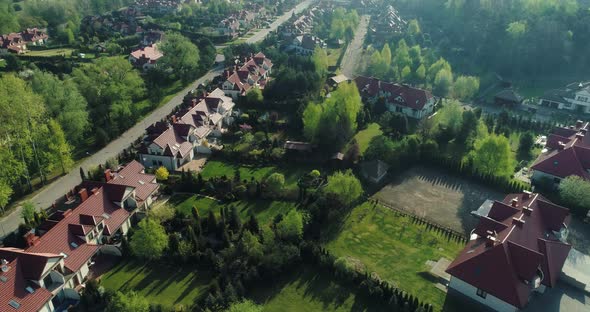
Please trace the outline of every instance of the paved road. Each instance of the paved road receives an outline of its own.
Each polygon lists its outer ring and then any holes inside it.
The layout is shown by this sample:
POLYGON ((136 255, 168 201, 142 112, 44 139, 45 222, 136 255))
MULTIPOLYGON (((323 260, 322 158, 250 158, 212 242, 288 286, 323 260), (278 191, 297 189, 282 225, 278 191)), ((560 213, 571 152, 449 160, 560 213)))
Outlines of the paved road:
MULTIPOLYGON (((99 164, 103 164, 109 159, 115 156, 124 149, 129 147, 131 143, 143 135, 147 126, 160 120, 169 114, 175 107, 181 103, 186 93, 195 88, 200 84, 212 79, 223 72, 223 65, 219 65, 195 81, 190 85, 178 93, 168 102, 151 113, 133 127, 129 129, 118 138, 112 141, 102 149, 86 159, 79 165, 86 170, 99 164)), ((55 200, 69 191, 81 182, 78 167, 72 169, 69 173, 48 185, 31 198, 31 202, 38 208, 49 208, 55 200)), ((298 14, 316 0, 306 0, 298 5, 293 9, 281 16, 271 24, 271 27, 260 31, 252 37, 247 39, 247 43, 255 43, 262 40, 272 31, 276 30, 278 26, 286 21, 290 18, 295 10, 298 14)), ((17 230, 18 226, 22 221, 21 216, 21 207, 17 207, 11 213, 0 220, 0 238, 4 238, 8 234, 17 230)))
POLYGON ((363 52, 363 44, 367 31, 370 17, 367 15, 363 15, 361 18, 353 39, 348 46, 344 56, 341 63, 341 73, 351 78, 355 77, 356 71, 360 63, 361 56, 363 52))

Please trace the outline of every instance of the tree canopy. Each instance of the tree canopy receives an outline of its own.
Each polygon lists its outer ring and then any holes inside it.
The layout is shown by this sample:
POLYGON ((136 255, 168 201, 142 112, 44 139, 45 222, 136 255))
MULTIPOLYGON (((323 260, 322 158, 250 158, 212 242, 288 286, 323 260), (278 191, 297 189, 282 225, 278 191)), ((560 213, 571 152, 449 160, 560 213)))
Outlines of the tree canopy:
POLYGON ((149 303, 146 298, 143 297, 137 293, 132 291, 127 293, 123 293, 119 291, 112 296, 106 308, 107 312, 150 312, 150 307, 149 303))
POLYGON ((309 103, 303 113, 303 123, 304 127, 303 132, 307 139, 331 149, 337 149, 347 142, 352 135, 356 132, 357 124, 357 116, 362 108, 362 102, 356 85, 352 83, 342 83, 322 104, 309 103))
POLYGON ((159 63, 165 70, 170 70, 178 75, 183 81, 187 82, 195 77, 198 72, 200 56, 198 47, 185 37, 177 33, 167 33, 164 42, 159 46, 164 55, 159 63))
POLYGON ((130 245, 134 255, 140 258, 151 260, 157 259, 161 257, 168 243, 168 237, 163 227, 155 220, 147 218, 139 222, 138 227, 131 238, 130 245))
POLYGON ((356 177, 350 169, 344 172, 340 171, 333 174, 328 177, 328 184, 325 189, 325 192, 335 198, 342 203, 347 206, 351 205, 355 201, 362 195, 363 191, 360 181, 356 177))
POLYGON ((479 172, 485 174, 508 177, 514 172, 515 163, 515 159, 510 147, 510 143, 506 137, 499 135, 492 134, 481 139, 476 140, 474 149, 471 154, 474 168, 479 172))
POLYGON ((574 212, 581 216, 585 216, 590 209, 590 182, 587 181, 578 176, 572 175, 562 180, 559 185, 559 193, 560 197, 567 207, 570 208, 574 212))

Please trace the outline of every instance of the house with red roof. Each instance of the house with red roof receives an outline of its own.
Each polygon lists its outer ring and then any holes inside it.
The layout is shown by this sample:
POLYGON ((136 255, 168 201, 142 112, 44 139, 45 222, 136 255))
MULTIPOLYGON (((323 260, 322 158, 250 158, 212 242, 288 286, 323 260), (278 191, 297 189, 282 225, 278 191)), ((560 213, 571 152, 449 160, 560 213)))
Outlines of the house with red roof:
MULTIPOLYGON (((105 182, 85 181, 77 187, 63 209, 54 213, 38 227, 25 235, 27 248, 23 250, 10 250, 26 269, 22 276, 33 290, 25 289, 31 294, 46 294, 40 299, 35 296, 27 296, 15 290, 10 299, 2 297, 4 293, 4 287, 0 295, 0 306, 6 300, 14 300, 21 306, 33 307, 38 306, 43 308, 22 309, 22 311, 54 311, 55 307, 65 304, 69 301, 79 301, 78 291, 88 277, 94 256, 100 253, 121 255, 120 250, 113 244, 126 234, 131 225, 131 220, 138 209, 146 209, 152 201, 159 188, 154 175, 145 174, 143 166, 136 160, 115 172, 109 170, 105 171, 105 182), (30 259, 37 261, 47 260, 40 264, 30 259)), ((6 259, 10 264, 13 259, 3 254, 6 250, 0 249, 0 259, 6 259)), ((14 263, 15 269, 19 263, 14 263)), ((10 311, 1 308, 0 311, 10 311)))
POLYGON ((1 247, 0 252, 0 311, 40 311, 45 312, 54 311, 56 307, 60 307, 60 302, 52 299, 61 291, 59 281, 64 278, 64 269, 63 256, 58 254, 40 253, 33 253, 17 248, 11 248, 1 247))
POLYGON ((158 167, 163 166, 172 171, 176 171, 183 165, 193 160, 197 154, 210 154, 212 150, 212 145, 223 132, 225 127, 233 122, 232 112, 235 105, 231 97, 225 95, 221 89, 217 89, 199 98, 192 98, 188 109, 179 112, 172 116, 171 122, 158 122, 146 129, 146 135, 139 153, 142 164, 147 167, 158 167))
POLYGON ((547 288, 555 286, 571 247, 566 241, 570 216, 568 209, 554 204, 539 194, 524 192, 507 195, 503 201, 494 201, 487 215, 483 215, 475 229, 471 232, 470 239, 466 246, 448 267, 446 272, 451 275, 449 290, 459 293, 496 311, 516 311, 526 307, 533 293, 542 294, 547 288))
POLYGON ((42 30, 35 28, 27 28, 27 29, 18 33, 13 33, 2 35, 0 37, 0 52, 4 53, 9 52, 11 53, 22 54, 26 53, 27 49, 27 45, 39 46, 45 44, 48 37, 44 30, 42 30))
POLYGON ((157 48, 157 44, 151 44, 151 45, 135 50, 130 53, 129 60, 134 66, 138 68, 142 68, 143 70, 147 70, 156 66, 159 59, 163 57, 163 53, 157 48))
POLYGON ((389 111, 394 112, 401 113, 409 117, 417 119, 421 119, 432 114, 436 103, 435 99, 429 91, 412 87, 408 85, 385 82, 372 77, 358 76, 355 81, 360 94, 364 101, 374 104, 381 100, 383 101, 389 111))
POLYGON ((544 180, 557 186, 563 178, 573 175, 578 176, 586 180, 590 181, 590 136, 587 136, 587 132, 590 127, 588 122, 577 121, 576 125, 565 127, 559 127, 554 129, 552 134, 548 136, 546 145, 542 152, 531 167, 532 173, 532 181, 536 183, 543 183, 544 180))
POLYGON ((262 52, 258 52, 257 54, 248 58, 244 58, 242 63, 237 64, 231 69, 224 71, 223 76, 225 80, 222 84, 222 89, 226 95, 236 99, 240 96, 245 96, 249 90, 255 87, 263 90, 269 80, 273 65, 272 61, 265 56, 262 52))

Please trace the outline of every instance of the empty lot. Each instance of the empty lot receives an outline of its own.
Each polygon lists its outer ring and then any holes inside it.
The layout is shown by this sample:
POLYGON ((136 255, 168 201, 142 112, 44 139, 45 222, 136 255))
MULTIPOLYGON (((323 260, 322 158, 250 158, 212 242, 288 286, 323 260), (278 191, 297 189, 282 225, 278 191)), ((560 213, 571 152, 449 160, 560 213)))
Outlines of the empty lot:
POLYGON ((477 219, 471 216, 470 212, 477 209, 486 199, 501 200, 505 196, 486 187, 458 177, 449 175, 442 171, 421 167, 415 167, 406 171, 393 182, 374 195, 374 197, 396 208, 405 210, 458 231, 469 233, 477 223, 477 219))

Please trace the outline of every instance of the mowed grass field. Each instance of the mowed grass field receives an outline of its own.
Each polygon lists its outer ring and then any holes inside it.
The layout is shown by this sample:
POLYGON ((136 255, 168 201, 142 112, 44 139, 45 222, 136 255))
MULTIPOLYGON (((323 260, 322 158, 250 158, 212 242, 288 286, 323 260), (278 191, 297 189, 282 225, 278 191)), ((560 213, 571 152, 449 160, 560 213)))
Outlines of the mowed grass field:
POLYGON ((371 140, 375 137, 380 135, 383 133, 380 127, 377 123, 372 123, 368 125, 366 129, 359 131, 354 137, 358 143, 361 155, 365 154, 364 153, 367 149, 371 140))
POLYGON ((158 263, 132 261, 123 261, 101 277, 101 285, 107 289, 125 292, 130 291, 134 291, 147 298, 150 303, 157 304, 170 308, 179 305, 190 307, 200 296, 207 288, 212 278, 212 274, 207 271, 203 271, 196 268, 177 266, 164 266, 158 263))
POLYGON ((56 48, 58 49, 38 50, 30 50, 24 55, 27 56, 48 57, 57 56, 61 56, 70 57, 73 50, 74 49, 68 48, 56 48))
POLYGON ((430 279, 429 268, 426 264, 427 260, 437 261, 442 257, 453 260, 463 247, 463 244, 448 241, 445 237, 433 231, 427 230, 425 225, 414 224, 410 218, 396 214, 391 210, 382 206, 365 203, 354 208, 346 219, 344 224, 332 234, 325 243, 327 248, 337 257, 348 256, 361 261, 369 272, 375 272, 383 279, 405 291, 417 296, 423 301, 433 304, 436 310, 441 310, 445 301, 445 293, 436 287, 430 279))
POLYGON ((267 177, 276 172, 283 174, 285 177, 285 188, 295 188, 300 177, 314 169, 322 169, 320 168, 309 168, 298 166, 299 167, 283 166, 279 167, 275 166, 268 166, 258 167, 244 166, 216 160, 211 160, 207 161, 203 169, 200 173, 204 179, 226 176, 227 177, 233 177, 236 169, 239 169, 241 179, 249 181, 252 177, 258 181, 262 180, 267 177))
POLYGON ((197 207, 201 216, 204 217, 212 210, 219 215, 221 207, 226 205, 231 207, 234 206, 238 209, 243 220, 252 214, 256 215, 257 219, 262 223, 270 222, 276 215, 281 214, 285 215, 290 211, 296 208, 296 204, 292 202, 264 200, 245 200, 233 202, 226 204, 222 204, 213 199, 205 197, 200 197, 196 195, 177 195, 170 199, 169 203, 176 207, 177 210, 190 217, 193 206, 197 207))
POLYGON ((314 311, 336 312, 359 311, 383 311, 383 307, 377 306, 357 293, 351 285, 342 285, 332 279, 326 274, 321 272, 310 266, 304 266, 295 270, 294 274, 287 274, 280 277, 272 283, 268 284, 262 284, 250 291, 249 297, 263 306, 263 311, 268 312, 287 312, 314 311))

